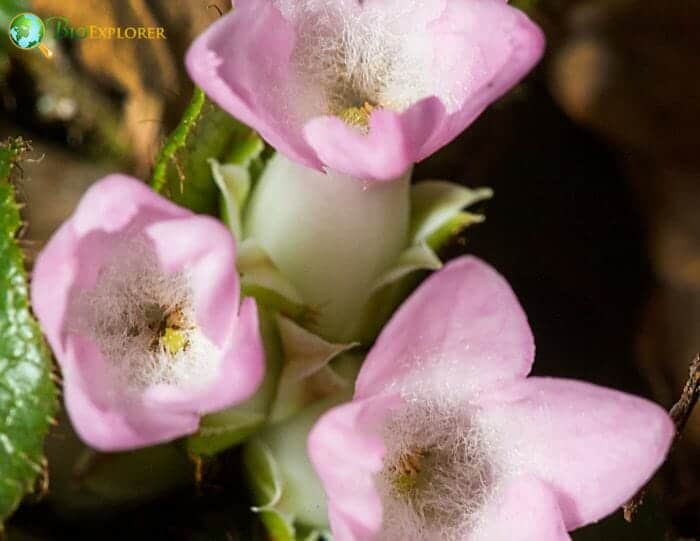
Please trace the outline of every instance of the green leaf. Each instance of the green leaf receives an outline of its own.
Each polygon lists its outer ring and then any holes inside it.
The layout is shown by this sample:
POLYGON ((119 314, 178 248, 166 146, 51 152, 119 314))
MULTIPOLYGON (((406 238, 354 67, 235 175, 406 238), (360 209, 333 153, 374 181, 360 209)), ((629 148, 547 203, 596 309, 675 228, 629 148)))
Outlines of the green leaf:
POLYGON ((32 490, 38 475, 45 474, 45 460, 43 456, 43 443, 56 409, 56 390, 52 380, 52 361, 38 325, 30 313, 27 280, 22 253, 15 238, 21 225, 19 209, 10 179, 16 170, 22 154, 29 149, 28 144, 18 138, 0 145, 0 522, 16 509, 24 495, 32 490))
POLYGON ((193 97, 178 126, 170 136, 158 155, 151 180, 152 187, 178 204, 200 213, 219 214, 219 191, 214 181, 208 159, 223 159, 229 156, 237 156, 251 152, 252 147, 257 148, 261 143, 256 133, 248 127, 240 123, 209 100, 199 88, 195 88, 193 97))

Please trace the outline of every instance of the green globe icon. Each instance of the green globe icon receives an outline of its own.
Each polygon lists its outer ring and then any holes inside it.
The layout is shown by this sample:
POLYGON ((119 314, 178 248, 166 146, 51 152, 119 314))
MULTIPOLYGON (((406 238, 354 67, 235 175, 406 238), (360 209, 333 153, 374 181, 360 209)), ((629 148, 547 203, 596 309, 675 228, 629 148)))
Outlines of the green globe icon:
POLYGON ((32 49, 38 47, 41 43, 45 34, 45 26, 41 18, 32 13, 20 13, 11 20, 9 28, 9 35, 11 40, 14 45, 22 49, 32 49))

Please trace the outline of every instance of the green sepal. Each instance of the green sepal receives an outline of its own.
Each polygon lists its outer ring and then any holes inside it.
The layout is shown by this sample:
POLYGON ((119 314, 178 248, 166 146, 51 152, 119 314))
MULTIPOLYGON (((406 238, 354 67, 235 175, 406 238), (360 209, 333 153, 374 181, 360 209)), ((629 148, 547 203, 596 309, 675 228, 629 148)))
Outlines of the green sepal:
POLYGON ((307 447, 308 433, 322 414, 332 407, 350 398, 352 388, 331 398, 318 401, 282 422, 270 425, 246 445, 244 452, 244 465, 248 482, 255 498, 254 511, 260 514, 271 538, 276 540, 275 532, 281 530, 294 536, 278 538, 284 540, 303 540, 326 533, 328 526, 327 521, 326 498, 321 484, 308 458, 307 447), (270 522, 276 530, 271 529, 270 522))
POLYGON ((270 538, 276 541, 295 541, 296 535, 292 517, 283 513, 276 508, 281 499, 283 490, 282 479, 275 460, 269 447, 261 440, 256 438, 247 443, 243 455, 243 461, 249 486, 252 490, 255 505, 251 510, 258 514, 266 529, 270 538))
POLYGON ((223 163, 213 157, 208 160, 214 180, 220 192, 221 200, 221 218, 230 228, 239 242, 243 240, 242 223, 242 218, 253 180, 258 177, 263 168, 262 154, 265 149, 265 143, 252 131, 252 136, 239 142, 223 163))
POLYGON ((208 159, 221 159, 247 152, 258 145, 259 137, 249 127, 237 121, 207 98, 199 88, 195 88, 192 100, 184 113, 180 123, 169 137, 157 157, 151 180, 151 187, 179 204, 199 213, 219 214, 219 191, 213 179, 208 159))
POLYGON ((244 294, 255 298, 259 304, 298 321, 303 321, 312 316, 301 295, 292 283, 284 276, 264 250, 254 239, 247 239, 239 245, 237 259, 237 268, 241 276, 241 287, 244 294))
POLYGON ((24 153, 30 149, 29 144, 17 137, 0 144, 0 531, 4 520, 14 511, 26 493, 33 491, 36 479, 41 475, 46 475, 46 464, 44 456, 44 441, 57 408, 57 392, 52 379, 52 360, 38 324, 32 316, 28 296, 28 287, 23 255, 16 238, 21 226, 20 212, 11 180, 24 153))
POLYGON ((372 288, 372 294, 380 293, 383 289, 413 273, 419 271, 432 271, 439 270, 442 266, 442 262, 432 249, 426 243, 421 243, 410 247, 403 252, 394 266, 377 280, 372 288))
POLYGON ((352 389, 352 379, 345 378, 330 365, 331 361, 358 345, 357 343, 331 343, 300 326, 291 320, 278 315, 277 320, 280 339, 285 359, 274 404, 270 414, 269 423, 279 422, 293 415, 310 403, 328 396, 336 395, 344 389, 352 389))
POLYGON ((351 333, 364 343, 370 343, 403 300, 409 295, 426 272, 438 270, 443 266, 437 254, 448 242, 468 226, 484 221, 483 215, 466 212, 463 208, 492 197, 492 190, 485 188, 472 190, 459 185, 444 181, 424 181, 411 186, 411 212, 410 245, 401 254, 392 267, 386 271, 376 280, 371 289, 371 295, 365 306, 361 317, 357 318, 358 327, 351 333))
POLYGON ((393 267, 380 276, 371 289, 371 295, 364 308, 362 315, 358 320, 358 325, 354 332, 362 343, 371 343, 396 309, 417 284, 422 276, 427 272, 438 270, 443 264, 432 249, 425 242, 410 247, 403 252, 393 267))
POLYGON ((221 206, 220 215, 221 219, 230 229, 238 241, 242 240, 242 231, 240 210, 244 204, 250 191, 251 183, 250 173, 245 167, 234 164, 221 164, 215 159, 209 159, 214 180, 221 193, 221 206))
POLYGON ((436 250, 440 248, 439 242, 450 238, 444 232, 455 233, 455 225, 461 222, 462 228, 473 223, 483 222, 483 217, 473 214, 463 213, 463 209, 493 196, 493 191, 488 188, 469 189, 460 185, 444 181, 435 180, 419 182, 412 187, 411 194, 412 215, 411 220, 411 234, 412 244, 426 243, 432 248, 436 250), (462 214, 466 214, 470 219, 456 218, 462 214))
POLYGON ((485 216, 462 211, 457 214, 448 220, 438 229, 431 234, 426 240, 426 245, 437 252, 446 245, 453 239, 457 237, 467 228, 485 221, 485 216))

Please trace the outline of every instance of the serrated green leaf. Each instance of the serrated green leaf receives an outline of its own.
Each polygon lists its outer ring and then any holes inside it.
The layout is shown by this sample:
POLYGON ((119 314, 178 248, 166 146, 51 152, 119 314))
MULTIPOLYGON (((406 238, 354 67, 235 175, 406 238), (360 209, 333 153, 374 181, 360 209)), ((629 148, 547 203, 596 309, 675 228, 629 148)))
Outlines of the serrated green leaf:
POLYGON ((213 179, 208 159, 223 159, 229 156, 249 152, 258 145, 259 138, 252 129, 236 120, 208 99, 199 88, 195 88, 193 98, 186 110, 179 125, 170 136, 158 155, 151 180, 152 187, 178 204, 200 213, 219 214, 219 191, 213 179))
POLYGON ((51 377, 52 365, 50 355, 38 325, 30 313, 27 282, 22 253, 17 243, 16 236, 21 224, 19 210, 10 180, 24 151, 28 150, 28 145, 19 138, 0 145, 0 523, 15 510, 24 495, 32 490, 36 479, 44 471, 43 443, 56 409, 56 390, 51 377))

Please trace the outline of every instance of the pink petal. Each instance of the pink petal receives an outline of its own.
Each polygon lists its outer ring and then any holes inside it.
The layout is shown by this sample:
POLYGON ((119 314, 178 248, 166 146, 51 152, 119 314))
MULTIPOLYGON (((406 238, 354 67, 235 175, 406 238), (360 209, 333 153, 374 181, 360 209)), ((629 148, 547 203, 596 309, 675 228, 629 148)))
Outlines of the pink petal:
POLYGON ((223 408, 251 396, 262 378, 264 363, 254 301, 245 302, 238 317, 239 292, 232 235, 220 222, 207 217, 198 217, 162 198, 140 182, 125 176, 114 175, 97 183, 85 194, 73 216, 60 228, 37 258, 32 279, 32 300, 34 309, 62 370, 66 405, 76 430, 87 443, 101 450, 112 451, 134 448, 170 440, 197 431, 200 414, 223 408), (140 238, 142 233, 150 236, 162 270, 166 272, 185 271, 189 273, 198 327, 221 349, 221 358, 203 360, 219 364, 219 378, 203 382, 205 389, 187 384, 180 388, 152 387, 138 391, 116 377, 97 344, 82 334, 77 323, 80 316, 69 303, 94 287, 98 276, 118 243, 140 238))
POLYGON ((110 235, 119 234, 127 227, 139 227, 146 223, 143 216, 148 216, 148 220, 180 218, 190 216, 190 212, 161 197, 141 182, 129 176, 116 174, 106 177, 92 186, 83 196, 72 217, 61 226, 38 256, 33 270, 31 288, 32 306, 54 351, 61 351, 64 346, 62 342, 65 330, 63 326, 70 288, 90 289, 105 258, 109 256, 112 248, 110 235))
POLYGON ((64 382, 66 408, 76 431, 84 442, 96 449, 108 452, 132 449, 171 440, 177 437, 195 432, 199 424, 199 416, 190 412, 176 412, 165 410, 155 412, 143 409, 138 400, 131 402, 115 395, 115 391, 104 378, 106 372, 100 369, 105 363, 100 351, 92 342, 78 335, 69 335, 67 343, 66 353, 60 358, 64 382))
POLYGON ((57 354, 64 351, 63 336, 63 323, 68 304, 68 293, 74 280, 76 273, 75 265, 72 257, 65 257, 70 254, 77 242, 76 236, 70 222, 66 222, 58 230, 47 245, 38 256, 33 269, 30 294, 32 302, 32 309, 41 323, 42 330, 46 337, 53 351, 57 354))
POLYGON ((82 197, 80 203, 73 216, 71 222, 76 234, 81 235, 97 230, 109 233, 120 232, 128 225, 132 227, 139 225, 133 222, 140 214, 147 214, 150 220, 187 217, 192 213, 178 206, 157 194, 144 183, 126 175, 114 174, 106 177, 92 186, 82 197))
POLYGON ((460 395, 466 395, 500 382, 523 377, 529 372, 534 356, 533 338, 524 313, 507 282, 488 265, 474 257, 462 257, 452 262, 424 282, 397 312, 387 325, 367 357, 356 383, 356 398, 365 398, 397 384, 405 382, 435 380, 442 386, 455 385, 460 395))
POLYGON ((322 417, 316 424, 309 435, 308 446, 310 459, 323 484, 329 500, 329 514, 335 537, 338 541, 349 540, 369 540, 380 529, 382 518, 382 507, 379 495, 375 489, 374 476, 382 467, 382 460, 385 450, 380 434, 386 416, 401 400, 396 396, 388 395, 364 400, 357 400, 333 409, 322 417))
POLYGON ((644 485, 664 460, 674 433, 674 427, 667 413, 660 407, 644 399, 587 383, 560 379, 530 378, 490 398, 490 404, 480 415, 481 422, 500 433, 507 447, 513 450, 517 467, 546 481, 556 494, 566 527, 571 530, 596 521, 615 511, 644 485))
POLYGON ((419 151, 416 161, 424 159, 452 140, 473 122, 486 108, 519 82, 540 59, 544 51, 545 42, 542 30, 520 11, 510 6, 502 0, 470 1, 459 0, 448 0, 446 8, 441 17, 430 24, 429 31, 433 34, 434 62, 435 71, 433 77, 444 86, 443 94, 452 96, 460 105, 419 151))
POLYGON ((239 305, 239 280, 235 265, 235 251, 234 240, 230 232, 221 222, 206 216, 190 216, 181 219, 162 221, 149 226, 144 230, 152 242, 162 268, 166 273, 185 268, 190 274, 194 297, 196 323, 210 339, 221 348, 230 337, 236 324, 236 310, 231 308, 239 305))
MULTIPOLYGON (((357 178, 387 180, 398 177, 415 162, 424 159, 459 135, 485 108, 518 82, 541 57, 544 46, 543 33, 525 15, 502 0, 444 0, 427 3, 416 1, 349 1, 316 5, 316 11, 339 11, 347 21, 359 17, 361 11, 372 10, 378 15, 387 15, 386 34, 411 36, 400 44, 414 65, 427 65, 426 89, 395 110, 376 109, 371 116, 369 133, 365 134, 336 117, 327 117, 328 107, 324 107, 325 90, 296 70, 291 58, 303 24, 285 19, 272 0, 242 0, 233 12, 223 17, 194 42, 187 56, 187 66, 193 80, 225 110, 257 130, 273 146, 293 160, 318 170, 324 166, 357 178)), ((402 87, 393 90, 395 102, 412 89, 402 87)), ((328 59, 318 59, 319 65, 328 59)))
POLYGON ((211 413, 223 409, 232 404, 243 402, 253 395, 263 380, 265 356, 260 335, 257 307, 253 298, 245 298, 242 303, 239 317, 234 333, 225 347, 219 371, 212 384, 197 394, 185 393, 176 387, 163 385, 150 388, 145 395, 144 400, 150 407, 164 409, 171 411, 195 411, 199 414, 211 413))
POLYGON ((186 56, 186 66, 194 82, 204 90, 211 99, 233 116, 252 127, 275 148, 297 162, 312 168, 321 169, 322 165, 303 137, 301 130, 303 121, 287 101, 291 98, 303 95, 302 82, 296 81, 290 69, 290 56, 296 40, 293 25, 285 19, 271 0, 246 0, 236 3, 235 9, 218 20, 193 43, 186 56))
POLYGON ((438 98, 430 97, 417 102, 402 114, 384 109, 375 110, 371 115, 369 132, 365 134, 350 126, 337 117, 331 116, 318 117, 310 121, 304 128, 306 139, 316 152, 320 160, 334 170, 343 172, 358 178, 373 180, 392 180, 402 175, 418 158, 431 135, 435 133, 445 121, 446 113, 445 108, 438 98))
POLYGON ((531 477, 521 477, 508 482, 499 495, 485 509, 483 518, 476 532, 469 537, 469 541, 566 541, 571 539, 563 523, 557 499, 550 488, 535 478, 531 477))

